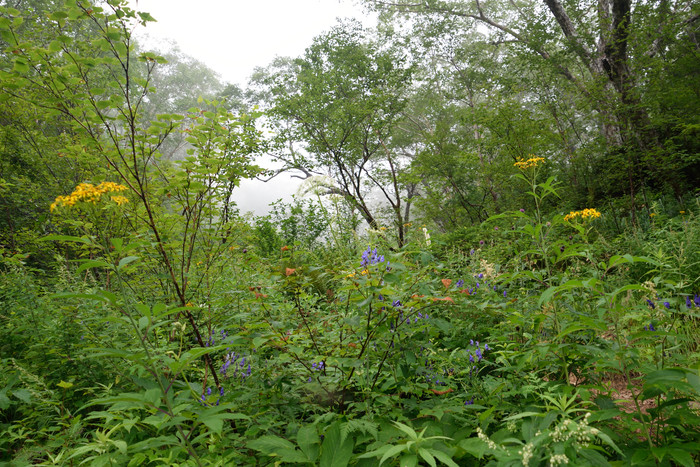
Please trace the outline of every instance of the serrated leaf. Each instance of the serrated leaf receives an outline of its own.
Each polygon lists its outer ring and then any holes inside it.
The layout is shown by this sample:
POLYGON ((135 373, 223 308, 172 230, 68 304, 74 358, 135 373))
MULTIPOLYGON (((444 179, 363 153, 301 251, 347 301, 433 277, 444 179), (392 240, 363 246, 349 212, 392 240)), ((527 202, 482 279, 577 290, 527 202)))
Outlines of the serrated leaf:
POLYGON ((418 437, 417 433, 410 427, 400 422, 394 421, 393 424, 402 431, 408 435, 411 439, 416 440, 418 437))
POLYGON ((434 457, 427 449, 423 448, 419 448, 418 453, 431 467, 437 467, 436 462, 434 457))
POLYGON ((692 467, 696 465, 695 461, 689 452, 685 450, 678 448, 669 447, 668 454, 679 464, 685 467, 692 467))
POLYGON ((389 447, 380 460, 380 466, 388 459, 393 457, 407 449, 407 445, 401 444, 403 445, 396 445, 389 447))

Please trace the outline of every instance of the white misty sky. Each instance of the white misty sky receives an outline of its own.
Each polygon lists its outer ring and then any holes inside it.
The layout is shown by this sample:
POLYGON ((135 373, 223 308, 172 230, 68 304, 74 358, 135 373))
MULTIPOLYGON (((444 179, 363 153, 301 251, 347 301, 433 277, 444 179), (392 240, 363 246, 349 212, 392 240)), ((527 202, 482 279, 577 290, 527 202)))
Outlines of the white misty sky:
MULTIPOLYGON (((338 18, 358 18, 367 26, 375 26, 376 20, 365 15, 361 7, 351 0, 129 0, 131 6, 136 10, 150 13, 157 21, 142 29, 151 39, 144 39, 141 32, 136 33, 147 46, 149 40, 168 40, 176 42, 183 52, 201 61, 219 74, 224 81, 245 86, 255 66, 267 66, 276 56, 300 56, 311 43, 314 37, 331 28, 338 18)), ((300 181, 283 174, 268 183, 245 180, 233 195, 242 212, 252 211, 259 215, 267 212, 269 204, 281 198, 287 200, 297 191, 300 181)))
POLYGON ((219 73, 223 80, 244 85, 255 66, 266 66, 276 56, 300 56, 314 37, 327 30, 336 23, 336 18, 353 17, 364 20, 366 24, 373 25, 360 6, 354 4, 354 0, 129 0, 133 9, 150 13, 158 22, 148 24, 144 31, 155 38, 166 38, 176 41, 183 52, 203 62, 219 73))

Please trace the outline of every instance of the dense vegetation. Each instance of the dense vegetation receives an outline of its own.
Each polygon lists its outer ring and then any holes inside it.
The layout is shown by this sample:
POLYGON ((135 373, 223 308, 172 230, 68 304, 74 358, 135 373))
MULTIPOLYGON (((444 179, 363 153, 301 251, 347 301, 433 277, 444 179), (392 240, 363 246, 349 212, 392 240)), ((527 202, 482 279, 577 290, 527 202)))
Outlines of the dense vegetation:
POLYGON ((381 24, 375 31, 346 20, 314 40, 301 58, 281 58, 254 73, 247 90, 219 82, 213 71, 176 51, 160 54, 143 50, 132 38, 133 31, 154 19, 119 0, 17 0, 0 2, 0 271, 0 463, 11 465, 524 465, 697 465, 700 461, 700 207, 698 193, 700 174, 700 5, 684 1, 603 0, 596 2, 365 1, 380 12, 381 24), (275 203, 267 216, 241 216, 233 199, 241 179, 274 179, 283 172, 303 177, 305 196, 275 203), (278 160, 277 170, 257 166, 262 154, 278 160))

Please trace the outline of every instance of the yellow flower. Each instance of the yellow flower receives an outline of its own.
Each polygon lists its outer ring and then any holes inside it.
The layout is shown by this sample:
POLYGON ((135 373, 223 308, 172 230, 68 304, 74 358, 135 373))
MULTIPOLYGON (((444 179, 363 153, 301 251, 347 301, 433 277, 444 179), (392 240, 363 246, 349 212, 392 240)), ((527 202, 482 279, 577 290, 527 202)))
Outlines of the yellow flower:
POLYGON ((658 214, 654 213, 650 213, 650 215, 648 216, 653 217, 657 215, 658 214))
POLYGON ((128 199, 126 197, 122 196, 111 196, 111 198, 116 204, 121 206, 122 205, 126 203, 128 203, 128 199))
MULTIPOLYGON (((57 197, 50 207, 51 212, 60 206, 67 207, 71 207, 81 201, 87 202, 95 204, 101 199, 102 195, 111 192, 119 192, 129 189, 125 186, 112 182, 103 182, 96 186, 89 183, 82 183, 76 186, 74 190, 70 195, 57 197)), ((121 205, 129 201, 124 196, 111 196, 112 200, 121 205)))
POLYGON ((687 211, 681 210, 680 213, 682 215, 684 215, 686 212, 687 211))
POLYGON ((542 157, 531 157, 526 160, 520 159, 514 163, 514 167, 515 166, 522 170, 527 169, 532 167, 536 167, 546 160, 542 157))
POLYGON ((565 221, 570 221, 575 219, 578 217, 585 220, 588 219, 592 219, 601 217, 601 213, 596 210, 597 209, 589 208, 579 211, 572 211, 567 215, 564 218, 565 221))

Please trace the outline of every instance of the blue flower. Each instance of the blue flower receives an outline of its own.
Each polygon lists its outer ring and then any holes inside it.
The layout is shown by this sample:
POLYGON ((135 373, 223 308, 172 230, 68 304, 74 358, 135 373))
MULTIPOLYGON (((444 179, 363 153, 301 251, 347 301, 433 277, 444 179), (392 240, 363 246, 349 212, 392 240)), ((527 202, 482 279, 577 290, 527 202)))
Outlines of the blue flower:
POLYGON ((384 262, 385 259, 383 255, 378 255, 377 249, 375 248, 372 250, 369 246, 366 251, 364 251, 362 255, 361 266, 366 268, 367 266, 384 262))
POLYGON ((653 309, 655 309, 655 304, 649 299, 646 300, 649 306, 653 309))
POLYGON ((460 279, 456 282, 456 286, 459 288, 461 288, 464 284, 464 280, 460 279))
POLYGON ((691 296, 686 296, 686 304, 687 308, 692 308, 692 303, 690 297, 691 296))
POLYGON ((700 295, 697 295, 697 293, 694 297, 694 303, 696 307, 700 307, 700 295))
POLYGON ((670 309, 670 303, 668 301, 664 301, 663 304, 667 309, 670 309))

